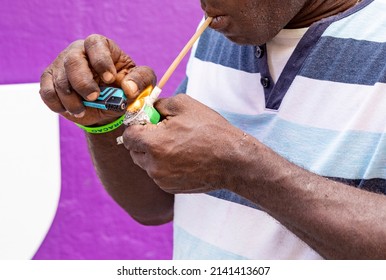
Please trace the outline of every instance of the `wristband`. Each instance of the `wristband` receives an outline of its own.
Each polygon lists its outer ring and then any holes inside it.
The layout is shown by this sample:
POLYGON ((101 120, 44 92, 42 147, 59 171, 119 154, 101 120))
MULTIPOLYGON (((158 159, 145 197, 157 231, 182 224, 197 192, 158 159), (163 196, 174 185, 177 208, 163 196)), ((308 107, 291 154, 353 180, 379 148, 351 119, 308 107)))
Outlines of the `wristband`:
POLYGON ((110 132, 116 129, 122 125, 124 121, 125 117, 125 115, 122 115, 122 116, 113 122, 112 123, 97 127, 93 127, 85 126, 79 124, 75 124, 79 127, 85 131, 92 134, 101 134, 110 132))

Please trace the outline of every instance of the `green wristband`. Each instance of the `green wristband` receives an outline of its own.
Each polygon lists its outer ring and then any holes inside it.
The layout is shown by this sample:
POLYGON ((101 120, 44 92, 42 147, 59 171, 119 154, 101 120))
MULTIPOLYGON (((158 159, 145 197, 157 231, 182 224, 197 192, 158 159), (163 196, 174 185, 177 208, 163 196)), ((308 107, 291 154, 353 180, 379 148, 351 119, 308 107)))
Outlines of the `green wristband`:
POLYGON ((124 121, 125 117, 125 115, 122 115, 120 118, 109 124, 97 127, 90 127, 77 124, 76 125, 84 130, 89 133, 94 134, 101 134, 110 132, 116 129, 122 125, 124 121))

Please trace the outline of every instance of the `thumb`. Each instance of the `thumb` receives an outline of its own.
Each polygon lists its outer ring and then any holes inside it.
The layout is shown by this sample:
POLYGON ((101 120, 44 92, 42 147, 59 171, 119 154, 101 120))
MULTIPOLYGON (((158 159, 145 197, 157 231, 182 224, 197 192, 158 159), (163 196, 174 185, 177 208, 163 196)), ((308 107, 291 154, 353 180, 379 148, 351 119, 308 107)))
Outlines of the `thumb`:
POLYGON ((128 99, 128 103, 132 102, 138 97, 140 93, 150 85, 155 86, 157 81, 156 76, 154 72, 150 67, 144 66, 138 66, 128 70, 127 72, 123 74, 119 73, 117 78, 118 82, 125 93, 128 99))

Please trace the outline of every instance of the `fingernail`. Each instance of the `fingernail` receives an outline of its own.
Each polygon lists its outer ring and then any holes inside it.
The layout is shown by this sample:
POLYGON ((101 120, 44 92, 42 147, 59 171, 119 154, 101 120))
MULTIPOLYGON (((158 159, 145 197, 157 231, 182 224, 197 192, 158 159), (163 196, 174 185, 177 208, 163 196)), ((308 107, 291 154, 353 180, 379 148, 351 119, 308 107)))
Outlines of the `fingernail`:
POLYGON ((132 94, 134 94, 138 92, 138 87, 136 83, 130 80, 126 82, 127 87, 128 87, 132 94))
POLYGON ((87 100, 92 101, 96 100, 98 97, 99 93, 98 92, 94 92, 90 94, 86 97, 87 100))
POLYGON ((107 83, 110 83, 114 81, 114 76, 113 74, 109 72, 105 72, 105 74, 104 72, 102 76, 103 80, 107 83))
POLYGON ((74 114, 74 117, 79 118, 83 118, 85 114, 85 111, 82 112, 78 114, 74 114))

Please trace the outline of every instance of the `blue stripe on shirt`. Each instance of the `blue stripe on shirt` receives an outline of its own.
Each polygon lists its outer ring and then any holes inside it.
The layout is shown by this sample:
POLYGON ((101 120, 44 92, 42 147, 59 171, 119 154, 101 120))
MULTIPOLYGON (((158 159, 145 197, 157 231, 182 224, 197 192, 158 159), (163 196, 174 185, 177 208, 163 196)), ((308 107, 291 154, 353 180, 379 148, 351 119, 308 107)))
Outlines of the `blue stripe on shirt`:
POLYGON ((256 48, 252 46, 240 46, 230 41, 223 35, 211 29, 207 29, 201 36, 199 42, 195 55, 195 57, 203 61, 207 61, 227 67, 250 73, 259 73, 257 62, 257 58, 255 56, 255 52, 256 48))
POLYGON ((214 260, 246 260, 247 258, 241 256, 224 250, 206 242, 190 234, 177 225, 174 225, 174 245, 173 260, 186 260, 187 258, 183 256, 189 256, 189 259, 214 260))
POLYGON ((299 74, 306 77, 314 79, 344 83, 367 85, 373 85, 378 82, 386 83, 386 65, 383 63, 386 56, 386 43, 382 43, 330 37, 322 37, 317 45, 308 58, 299 74))
POLYGON ((266 114, 251 116, 219 111, 226 119, 236 126, 255 137, 259 140, 290 161, 313 172, 323 176, 353 179, 370 179, 377 178, 386 179, 386 159, 383 152, 378 152, 386 150, 386 134, 382 133, 372 133, 361 131, 337 131, 300 125, 284 120, 273 114, 266 114))

